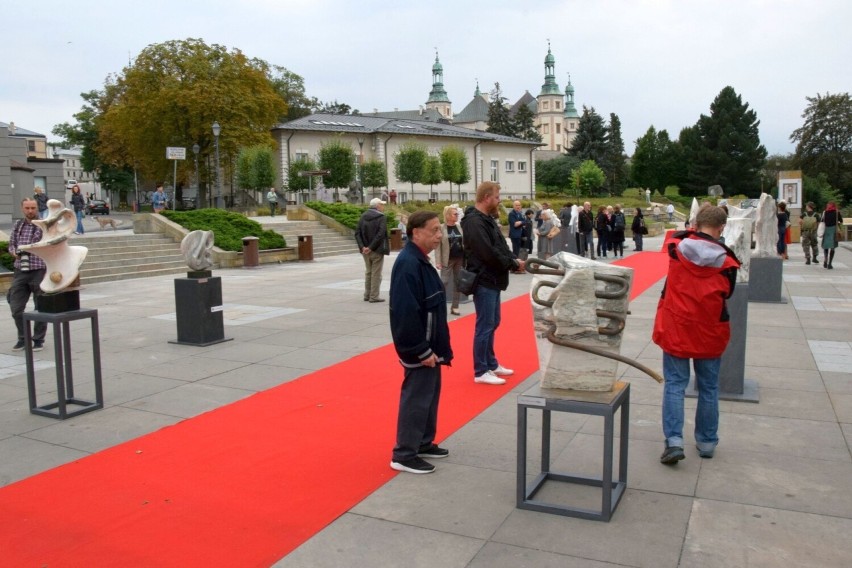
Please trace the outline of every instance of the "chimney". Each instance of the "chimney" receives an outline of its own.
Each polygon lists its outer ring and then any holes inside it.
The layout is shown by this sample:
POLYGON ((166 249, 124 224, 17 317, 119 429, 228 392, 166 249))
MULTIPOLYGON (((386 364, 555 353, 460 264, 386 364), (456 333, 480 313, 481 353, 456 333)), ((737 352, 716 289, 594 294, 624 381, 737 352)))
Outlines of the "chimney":
POLYGON ((16 126, 14 122, 10 122, 8 128, 10 135, 13 135, 13 137, 16 133, 16 126))
POLYGON ((424 109, 423 105, 420 105, 419 108, 419 115, 423 116, 424 109))

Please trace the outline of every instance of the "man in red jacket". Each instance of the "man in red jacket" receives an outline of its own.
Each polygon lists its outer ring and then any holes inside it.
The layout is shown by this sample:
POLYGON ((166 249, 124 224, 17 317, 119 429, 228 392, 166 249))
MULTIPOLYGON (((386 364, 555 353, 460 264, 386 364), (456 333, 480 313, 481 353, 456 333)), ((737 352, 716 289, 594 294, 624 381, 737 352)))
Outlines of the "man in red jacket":
POLYGON ((728 217, 723 209, 707 204, 697 213, 695 230, 675 232, 666 242, 664 248, 670 258, 668 276, 658 306, 652 340, 663 349, 663 371, 665 380, 662 413, 665 449, 659 461, 665 464, 673 464, 685 458, 683 447, 684 394, 690 378, 690 359, 694 368, 698 393, 694 435, 699 455, 703 458, 712 458, 718 441, 718 387, 721 358, 730 338, 730 327, 726 301, 733 293, 740 263, 733 252, 719 241, 728 217))

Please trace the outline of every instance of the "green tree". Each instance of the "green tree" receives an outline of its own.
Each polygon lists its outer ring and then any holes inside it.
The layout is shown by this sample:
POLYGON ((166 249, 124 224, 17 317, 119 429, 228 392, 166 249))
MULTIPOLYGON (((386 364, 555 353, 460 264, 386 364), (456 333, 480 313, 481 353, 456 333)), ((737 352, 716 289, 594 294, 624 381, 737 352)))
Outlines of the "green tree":
POLYGON ((409 182, 411 186, 412 198, 414 195, 414 183, 418 183, 422 180, 424 166, 428 153, 424 145, 414 142, 409 142, 404 144, 394 158, 394 170, 396 178, 402 182, 409 182))
POLYGON ((290 71, 284 67, 275 65, 271 70, 269 78, 272 87, 285 102, 287 106, 285 112, 280 118, 281 122, 291 121, 311 114, 313 108, 318 104, 316 100, 308 97, 305 90, 304 79, 297 74, 290 71))
POLYGON ((636 141, 636 148, 633 156, 631 173, 633 182, 640 187, 658 191, 662 195, 665 187, 676 184, 678 180, 675 169, 677 160, 675 144, 670 140, 666 130, 657 131, 652 125, 645 134, 636 141))
POLYGON ((798 166, 808 175, 814 177, 824 173, 828 183, 835 188, 843 190, 846 200, 852 199, 852 99, 849 93, 837 94, 826 93, 824 96, 819 94, 815 97, 806 97, 808 105, 802 115, 804 124, 790 135, 790 140, 797 143, 795 155, 798 166))
POLYGON ((580 164, 580 160, 570 155, 563 155, 553 159, 536 161, 536 183, 543 185, 546 188, 560 190, 566 193, 568 190, 573 188, 572 179, 572 173, 580 164))
POLYGON ((430 186, 430 195, 433 191, 433 186, 442 182, 443 180, 442 176, 441 161, 438 156, 428 155, 424 163, 423 172, 421 183, 430 186))
POLYGON ((259 145, 241 149, 237 159, 237 181, 240 187, 258 191, 265 190, 273 186, 275 179, 275 171, 273 162, 272 149, 266 146, 259 145))
POLYGON ((387 170, 383 161, 375 160, 367 160, 362 165, 362 182, 364 187, 371 188, 373 196, 375 196, 375 188, 382 187, 387 187, 388 183, 387 170))
POLYGON ((517 111, 514 118, 514 131, 516 136, 522 139, 527 140, 541 142, 542 138, 534 123, 535 116, 528 106, 524 104, 517 111))
POLYGON ((593 160, 599 164, 604 163, 608 144, 607 129, 602 117, 596 112, 594 107, 588 108, 584 106, 583 113, 578 122, 577 135, 567 153, 582 160, 593 160))
POLYGON ((323 143, 319 151, 319 168, 325 170, 330 170, 329 174, 323 176, 324 183, 328 187, 337 189, 348 187, 349 183, 355 178, 355 154, 351 146, 343 143, 340 139, 336 138, 323 143))
POLYGON ((606 187, 610 194, 614 196, 621 196, 627 185, 627 168, 625 162, 625 150, 621 132, 621 125, 619 117, 614 113, 610 113, 610 122, 607 128, 607 144, 602 164, 606 177, 606 187))
POLYGON ((450 198, 452 201, 452 184, 456 184, 460 195, 460 185, 470 182, 470 172, 467 154, 461 147, 454 145, 447 145, 442 148, 439 154, 441 166, 442 179, 450 183, 450 198))
MULTIPOLYGON (((211 126, 215 121, 221 125, 219 144, 221 156, 235 156, 239 147, 261 144, 272 145, 271 128, 286 111, 286 104, 270 83, 268 64, 258 59, 250 59, 238 50, 231 50, 219 45, 208 45, 198 38, 150 45, 141 51, 133 63, 107 81, 99 103, 101 113, 96 151, 104 162, 117 166, 137 167, 144 176, 151 178, 163 177, 171 166, 164 153, 168 146, 190 147, 196 142, 201 148, 201 158, 212 154, 214 139, 211 126)), ((179 163, 179 182, 189 180, 194 171, 193 159, 179 163)))
POLYGON ((502 96, 502 92, 499 82, 496 82, 494 88, 490 93, 491 100, 488 107, 487 131, 496 134, 508 136, 516 136, 515 125, 510 115, 509 109, 506 105, 506 98, 502 96))
POLYGON ((314 171, 318 169, 316 163, 310 159, 304 159, 306 160, 290 161, 289 165, 288 182, 288 191, 308 191, 313 185, 308 176, 301 176, 299 172, 310 171, 314 171))
POLYGON ((688 145, 683 145, 684 161, 687 165, 686 178, 680 186, 684 195, 704 195, 710 185, 721 185, 726 195, 741 193, 749 195, 758 192, 760 187, 760 173, 767 155, 766 149, 760 144, 757 115, 730 86, 725 86, 710 106, 710 115, 701 115, 696 125, 696 135, 688 137, 688 145))
POLYGON ((826 174, 821 173, 814 177, 805 175, 803 181, 803 200, 805 203, 810 202, 814 203, 817 211, 821 211, 830 200, 839 203, 843 201, 843 196, 841 192, 833 187, 829 182, 826 174))
POLYGON ((572 180, 572 185, 575 191, 580 195, 592 195, 598 192, 605 184, 606 177, 602 169, 592 160, 585 160, 573 171, 572 180))

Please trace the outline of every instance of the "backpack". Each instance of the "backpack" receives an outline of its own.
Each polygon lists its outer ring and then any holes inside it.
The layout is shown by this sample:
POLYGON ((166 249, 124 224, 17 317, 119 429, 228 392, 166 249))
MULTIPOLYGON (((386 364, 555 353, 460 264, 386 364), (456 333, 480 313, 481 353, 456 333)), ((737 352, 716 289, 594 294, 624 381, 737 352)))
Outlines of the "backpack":
POLYGON ((625 230, 625 219, 623 213, 615 214, 614 228, 617 230, 625 230))
POLYGON ((817 219, 817 215, 804 215, 802 219, 802 232, 812 232, 816 230, 818 222, 817 219))

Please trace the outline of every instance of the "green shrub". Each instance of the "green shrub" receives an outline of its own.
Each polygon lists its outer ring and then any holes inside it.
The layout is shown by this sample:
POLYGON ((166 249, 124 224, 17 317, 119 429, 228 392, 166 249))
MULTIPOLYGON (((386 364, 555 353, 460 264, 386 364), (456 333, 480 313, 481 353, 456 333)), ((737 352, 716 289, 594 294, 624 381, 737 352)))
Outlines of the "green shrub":
MULTIPOLYGON (((319 201, 312 201, 304 203, 304 205, 335 220, 347 227, 353 230, 357 229, 358 222, 361 216, 369 207, 365 206, 339 202, 335 203, 327 203, 319 201)), ((398 221, 394 211, 387 209, 384 212, 387 218, 387 226, 389 230, 398 226, 398 221)))
POLYGON ((14 257, 8 253, 8 242, 0 241, 0 264, 5 267, 11 271, 14 270, 14 257))
POLYGON ((217 209, 201 209, 189 211, 175 211, 165 210, 160 214, 190 231, 197 230, 210 230, 214 232, 214 245, 224 250, 240 252, 243 246, 242 239, 248 236, 255 236, 259 238, 259 250, 266 250, 286 247, 285 239, 279 234, 270 230, 263 230, 260 224, 240 214, 217 209))

